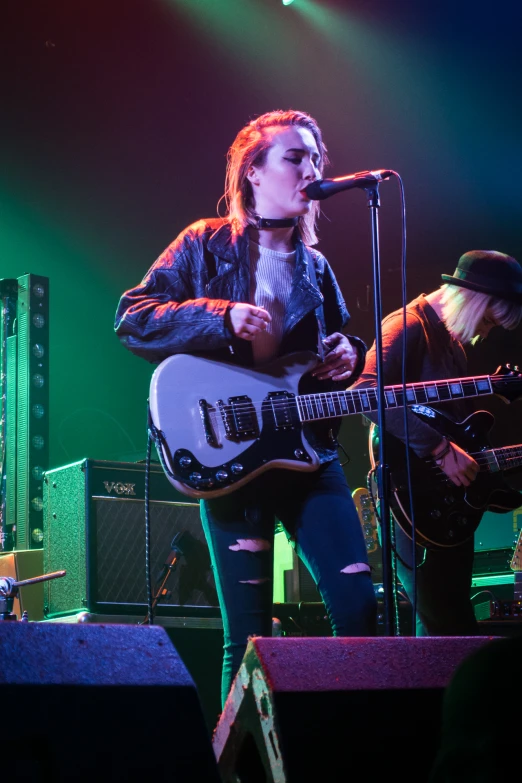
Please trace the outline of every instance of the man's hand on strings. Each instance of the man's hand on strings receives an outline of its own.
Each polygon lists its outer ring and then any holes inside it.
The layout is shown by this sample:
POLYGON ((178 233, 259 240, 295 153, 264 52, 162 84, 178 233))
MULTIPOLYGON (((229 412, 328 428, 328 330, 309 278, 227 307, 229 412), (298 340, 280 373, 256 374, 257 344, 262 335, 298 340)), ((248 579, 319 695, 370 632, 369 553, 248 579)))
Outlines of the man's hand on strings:
POLYGON ((475 479, 479 471, 479 465, 470 455, 456 444, 451 441, 445 440, 443 448, 440 444, 432 452, 432 456, 436 464, 455 485, 459 486, 469 486, 475 479))

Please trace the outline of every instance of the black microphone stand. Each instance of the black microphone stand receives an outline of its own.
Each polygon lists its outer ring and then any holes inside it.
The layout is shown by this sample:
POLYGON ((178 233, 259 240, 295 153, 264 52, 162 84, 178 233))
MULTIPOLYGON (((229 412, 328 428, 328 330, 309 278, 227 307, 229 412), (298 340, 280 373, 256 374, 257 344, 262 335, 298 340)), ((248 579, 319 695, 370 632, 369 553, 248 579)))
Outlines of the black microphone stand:
POLYGON ((377 421, 379 436, 379 461, 376 469, 379 504, 379 513, 381 524, 381 540, 383 575, 384 619, 385 636, 392 636, 394 628, 391 619, 391 610, 393 598, 393 574, 390 537, 389 482, 389 470, 386 459, 385 414, 385 405, 382 348, 382 331, 381 326, 382 316, 378 213, 380 205, 378 182, 365 188, 367 195, 367 204, 370 210, 371 219, 374 297, 375 338, 377 381, 376 393, 377 399, 377 421))
POLYGON ((179 544, 180 539, 183 537, 183 532, 177 532, 170 545, 171 550, 156 581, 153 594, 152 603, 148 614, 140 624, 144 624, 151 618, 150 613, 155 610, 156 605, 163 599, 169 597, 170 593, 166 588, 166 583, 176 567, 180 558, 184 554, 179 544))
MULTIPOLYGON (((66 570, 62 570, 18 581, 13 578, 6 576, 0 577, 0 621, 17 621, 17 616, 12 611, 15 598, 18 598, 20 587, 58 578, 60 578, 66 575, 66 570)), ((24 609, 20 620, 27 623, 29 620, 27 611, 24 609)))

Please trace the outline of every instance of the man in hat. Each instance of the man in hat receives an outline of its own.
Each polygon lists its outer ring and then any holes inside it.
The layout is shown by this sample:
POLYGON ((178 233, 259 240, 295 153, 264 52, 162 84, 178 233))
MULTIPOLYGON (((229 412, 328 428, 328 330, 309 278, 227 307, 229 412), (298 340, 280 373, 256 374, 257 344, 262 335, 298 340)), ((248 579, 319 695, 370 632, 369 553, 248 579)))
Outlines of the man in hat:
MULTIPOLYGON (((472 250, 462 255, 453 275, 442 275, 444 285, 427 295, 422 294, 406 306, 406 357, 405 378, 407 383, 465 377, 469 374, 464 346, 485 339, 493 327, 516 328, 522 318, 522 267, 514 258, 494 250, 472 250)), ((416 569, 412 568, 413 560, 412 541, 398 525, 394 523, 391 539, 396 556, 397 576, 412 603, 416 587, 417 611, 417 635, 471 635, 478 631, 470 596, 474 548, 473 537, 458 546, 426 549, 416 546, 416 569)), ((419 458, 431 458, 455 485, 467 487, 475 479, 480 466, 467 452, 407 409, 409 447, 419 458)), ((384 385, 401 384, 403 380, 403 355, 404 315, 402 307, 384 318, 382 324, 382 352, 384 385)), ((406 441, 404 409, 386 410, 386 430, 401 441, 406 441)), ((374 343, 367 355, 364 372, 352 388, 376 386, 376 351, 374 343)), ((463 421, 473 410, 473 403, 460 399, 436 406, 454 420, 463 421)))

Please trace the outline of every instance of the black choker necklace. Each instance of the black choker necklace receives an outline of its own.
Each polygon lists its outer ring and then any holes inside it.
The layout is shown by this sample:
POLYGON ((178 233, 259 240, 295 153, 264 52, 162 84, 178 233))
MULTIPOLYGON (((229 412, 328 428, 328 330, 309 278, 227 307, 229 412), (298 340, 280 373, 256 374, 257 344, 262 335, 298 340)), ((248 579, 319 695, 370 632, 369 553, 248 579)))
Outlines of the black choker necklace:
POLYGON ((295 227, 298 223, 298 217, 290 218, 276 219, 272 219, 264 218, 258 215, 255 216, 256 220, 255 226, 257 229, 284 228, 295 227))

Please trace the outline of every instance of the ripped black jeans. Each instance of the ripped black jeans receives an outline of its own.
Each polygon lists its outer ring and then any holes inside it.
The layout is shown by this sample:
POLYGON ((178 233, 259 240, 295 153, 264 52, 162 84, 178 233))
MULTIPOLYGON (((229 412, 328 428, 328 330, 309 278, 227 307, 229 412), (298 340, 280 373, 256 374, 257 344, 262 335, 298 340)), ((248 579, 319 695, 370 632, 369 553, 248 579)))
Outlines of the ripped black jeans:
POLYGON ((249 636, 272 636, 273 586, 273 549, 276 518, 281 522, 298 555, 309 569, 324 602, 335 636, 375 636, 377 606, 361 524, 341 465, 337 460, 322 465, 314 473, 300 473, 289 470, 270 470, 229 495, 214 499, 201 501, 201 518, 210 552, 222 616, 224 632, 224 658, 222 674, 222 703, 224 703, 243 658, 249 636))

